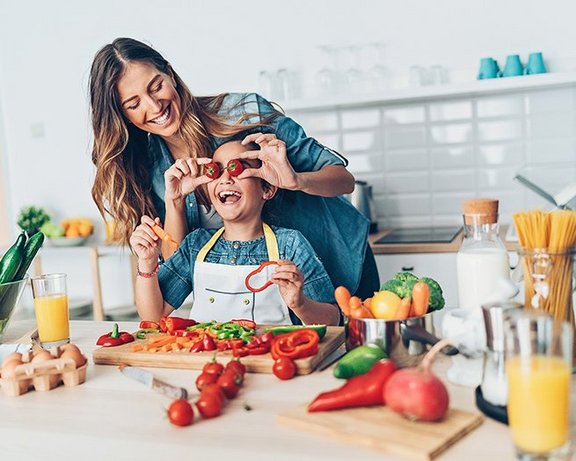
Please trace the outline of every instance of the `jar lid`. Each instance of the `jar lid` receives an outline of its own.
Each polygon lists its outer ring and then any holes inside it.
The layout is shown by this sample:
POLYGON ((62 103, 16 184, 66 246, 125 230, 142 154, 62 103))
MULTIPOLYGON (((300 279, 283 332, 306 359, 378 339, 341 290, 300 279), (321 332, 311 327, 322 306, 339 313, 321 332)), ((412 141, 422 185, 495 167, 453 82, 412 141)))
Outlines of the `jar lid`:
POLYGON ((466 224, 487 224, 496 223, 498 219, 498 210, 499 202, 497 199, 479 198, 475 199, 467 200, 463 202, 464 218, 466 224))

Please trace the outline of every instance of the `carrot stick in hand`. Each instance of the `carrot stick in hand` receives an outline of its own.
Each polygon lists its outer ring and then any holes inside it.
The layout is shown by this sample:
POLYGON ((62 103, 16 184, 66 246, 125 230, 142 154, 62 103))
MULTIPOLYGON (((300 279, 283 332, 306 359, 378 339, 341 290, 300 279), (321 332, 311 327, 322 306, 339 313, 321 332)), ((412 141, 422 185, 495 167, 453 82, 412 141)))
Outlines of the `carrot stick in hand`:
POLYGON ((179 245, 172 237, 169 233, 166 232, 163 228, 156 224, 154 224, 152 228, 155 233, 159 237, 165 242, 172 246, 175 249, 177 249, 179 245))

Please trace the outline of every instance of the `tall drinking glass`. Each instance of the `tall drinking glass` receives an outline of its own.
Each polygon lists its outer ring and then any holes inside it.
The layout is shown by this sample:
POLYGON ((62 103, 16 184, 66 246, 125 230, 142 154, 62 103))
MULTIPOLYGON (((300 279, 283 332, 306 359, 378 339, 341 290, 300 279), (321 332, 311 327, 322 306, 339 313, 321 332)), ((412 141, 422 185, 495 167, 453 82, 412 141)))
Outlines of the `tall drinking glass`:
POLYGON ((64 344, 69 342, 69 313, 66 280, 66 274, 60 273, 46 274, 32 278, 32 288, 39 338, 43 347, 49 348, 64 344))
POLYGON ((509 424, 518 459, 523 461, 560 460, 568 459, 570 435, 570 389, 572 362, 572 329, 569 323, 555 319, 543 312, 529 309, 512 312, 504 324, 507 341, 507 349, 506 370, 509 390, 508 405, 509 424))

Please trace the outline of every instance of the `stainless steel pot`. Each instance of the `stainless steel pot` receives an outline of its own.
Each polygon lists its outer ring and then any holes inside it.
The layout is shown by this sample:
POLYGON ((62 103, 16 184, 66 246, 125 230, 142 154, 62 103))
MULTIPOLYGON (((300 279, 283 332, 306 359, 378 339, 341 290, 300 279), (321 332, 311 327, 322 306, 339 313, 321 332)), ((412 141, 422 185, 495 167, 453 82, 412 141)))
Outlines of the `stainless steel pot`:
MULTIPOLYGON (((364 344, 373 344, 377 345, 387 352, 388 356, 394 360, 399 367, 413 366, 419 363, 427 350, 426 345, 432 345, 440 340, 434 334, 434 330, 431 313, 426 315, 401 321, 397 320, 367 319, 348 319, 346 326, 346 349, 350 350, 364 344)), ((448 345, 441 351, 448 355, 458 354, 458 349, 448 345)))

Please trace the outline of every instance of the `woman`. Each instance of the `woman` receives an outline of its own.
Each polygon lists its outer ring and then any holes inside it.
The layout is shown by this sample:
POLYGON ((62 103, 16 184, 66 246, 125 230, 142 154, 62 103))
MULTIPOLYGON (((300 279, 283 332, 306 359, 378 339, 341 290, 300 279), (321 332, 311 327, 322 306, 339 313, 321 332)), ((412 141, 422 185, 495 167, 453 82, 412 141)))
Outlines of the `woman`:
MULTIPOLYGON (((183 175, 202 176, 202 167, 217 147, 232 139, 241 139, 244 145, 253 142, 264 148, 285 143, 287 155, 268 155, 262 150, 245 152, 240 158, 259 158, 263 167, 247 170, 243 177, 255 175, 282 189, 277 199, 277 213, 271 224, 298 230, 308 239, 323 263, 334 285, 343 285, 362 298, 371 296, 379 284, 375 262, 367 241, 369 222, 340 195, 353 191, 353 177, 346 169, 346 159, 306 135, 301 126, 275 109, 268 101, 256 94, 223 94, 211 97, 195 97, 166 60, 150 46, 129 38, 119 38, 96 53, 90 76, 90 93, 94 142, 92 156, 97 172, 91 193, 101 213, 108 214, 118 222, 120 233, 126 243, 142 215, 157 216, 165 223, 165 228, 179 242, 191 231, 199 227, 208 228, 221 227, 221 221, 212 209, 202 186, 211 180, 179 181, 183 175)), ((170 255, 163 249, 164 257, 170 255)))

